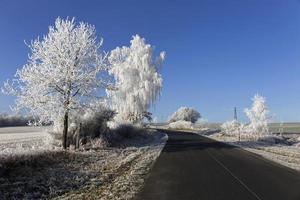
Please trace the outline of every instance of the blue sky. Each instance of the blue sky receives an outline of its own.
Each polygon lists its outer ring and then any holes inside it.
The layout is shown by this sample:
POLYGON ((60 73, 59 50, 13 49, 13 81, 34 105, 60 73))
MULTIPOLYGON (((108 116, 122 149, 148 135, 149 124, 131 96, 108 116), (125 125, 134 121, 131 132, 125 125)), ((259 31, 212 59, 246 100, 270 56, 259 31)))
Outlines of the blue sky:
MULTIPOLYGON (((0 79, 1 85, 7 78, 12 78, 16 70, 26 63, 29 50, 24 44, 24 40, 29 41, 47 33, 48 28, 58 16, 65 17, 74 17, 79 21, 84 21, 96 26, 98 36, 104 37, 104 50, 109 51, 117 46, 128 45, 132 35, 137 33, 146 38, 147 42, 155 46, 157 52, 164 50, 168 55, 162 72, 164 81, 163 95, 152 110, 157 118, 165 118, 180 106, 190 106, 199 110, 205 118, 212 122, 224 121, 232 118, 234 106, 237 106, 240 117, 245 120, 242 109, 251 105, 251 97, 258 93, 266 97, 271 113, 276 114, 275 121, 300 121, 300 3, 296 0, 183 0, 156 1, 126 0, 119 1, 115 0, 98 1, 52 0, 45 1, 31 0, 22 1, 8 0, 0 0, 0 79)), ((13 105, 14 98, 0 94, 0 112, 9 112, 9 105, 13 105)))

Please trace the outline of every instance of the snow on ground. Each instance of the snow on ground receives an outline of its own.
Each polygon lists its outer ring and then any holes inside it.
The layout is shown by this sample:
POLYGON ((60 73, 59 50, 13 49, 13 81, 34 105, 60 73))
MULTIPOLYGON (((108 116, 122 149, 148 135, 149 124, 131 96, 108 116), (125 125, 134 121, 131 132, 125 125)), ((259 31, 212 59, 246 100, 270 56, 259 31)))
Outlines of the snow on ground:
POLYGON ((135 195, 142 187, 144 181, 150 169, 159 155, 165 144, 167 140, 167 135, 162 133, 156 132, 156 139, 149 143, 145 146, 141 147, 129 147, 124 149, 122 153, 131 152, 131 153, 124 157, 120 156, 113 160, 108 159, 107 162, 110 162, 107 167, 105 172, 107 177, 102 186, 103 187, 96 187, 93 185, 77 190, 67 193, 63 196, 59 196, 58 200, 59 199, 90 199, 113 200, 123 200, 133 199, 135 195))
MULTIPOLYGON (((225 142, 232 145, 238 146, 244 149, 262 156, 266 158, 281 164, 288 167, 298 170, 300 170, 300 148, 295 145, 289 145, 282 142, 275 143, 269 140, 261 141, 254 141, 243 139, 239 142, 238 137, 225 135, 220 133, 221 132, 216 132, 212 134, 207 134, 207 136, 213 139, 220 141, 225 142)), ((201 136, 203 133, 200 132, 201 136)))
POLYGON ((50 147, 47 145, 49 134, 47 134, 47 131, 49 127, 31 127, 28 126, 24 127, 10 127, 0 128, 0 156, 16 154, 23 154, 34 151, 41 150, 48 150, 50 147))
POLYGON ((36 147, 32 150, 31 147, 40 144, 44 139, 45 130, 36 128, 14 128, 0 129, 1 144, 0 165, 0 199, 101 199, 105 200, 110 199, 131 199, 140 188, 149 170, 163 148, 167 138, 165 134, 157 132, 151 132, 152 136, 145 139, 141 139, 124 141, 120 146, 103 148, 96 147, 86 151, 69 151, 46 149, 42 151, 36 147), (16 144, 23 144, 14 151, 12 146, 19 146, 16 144), (5 153, 2 152, 3 149, 8 151, 5 153), (23 148, 25 153, 21 153, 23 148))

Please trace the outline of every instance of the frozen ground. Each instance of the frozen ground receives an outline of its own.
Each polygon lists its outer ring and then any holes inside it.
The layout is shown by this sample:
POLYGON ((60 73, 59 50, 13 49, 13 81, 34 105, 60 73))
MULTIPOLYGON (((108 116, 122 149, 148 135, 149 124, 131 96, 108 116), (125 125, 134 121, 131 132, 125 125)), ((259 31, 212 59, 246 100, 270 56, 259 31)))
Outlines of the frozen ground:
MULTIPOLYGON (((263 141, 255 141, 243 139, 239 142, 238 137, 225 135, 220 133, 221 132, 214 131, 210 133, 208 131, 204 134, 211 138, 237 146, 241 147, 249 151, 257 154, 281 164, 294 169, 300 170, 300 149, 299 142, 297 143, 294 138, 289 138, 289 140, 293 139, 295 142, 288 144, 286 141, 288 140, 280 140, 280 136, 278 141, 274 142, 273 137, 267 138, 263 141)), ((201 135, 204 132, 200 132, 201 135)), ((275 135, 274 138, 278 138, 275 135)))
POLYGON ((47 144, 47 140, 49 135, 47 133, 47 129, 50 127, 31 127, 25 126, 27 127, 10 127, 0 128, 0 156, 11 154, 22 154, 27 153, 33 151, 42 150, 46 150, 50 147, 47 144))
MULTIPOLYGON (((122 150, 122 153, 114 152, 110 153, 111 155, 116 154, 117 156, 113 159, 106 159, 104 168, 102 178, 103 176, 103 184, 97 185, 92 184, 82 188, 78 190, 74 190, 67 193, 54 199, 90 199, 113 200, 126 200, 133 199, 136 193, 140 190, 147 175, 150 169, 159 155, 164 146, 167 139, 167 136, 164 134, 156 132, 157 136, 155 136, 156 139, 149 143, 145 145, 137 147, 128 147, 122 150)), ((116 150, 110 149, 114 151, 116 150)))
POLYGON ((1 150, 0 159, 0 199, 101 199, 105 200, 110 199, 131 199, 140 188, 148 171, 160 153, 166 141, 166 135, 158 132, 152 132, 150 137, 135 140, 125 141, 118 147, 101 148, 97 147, 93 148, 88 151, 64 151, 59 149, 55 150, 50 147, 43 147, 48 138, 44 128, 18 127, 16 128, 1 128, 0 135, 0 146, 1 150))

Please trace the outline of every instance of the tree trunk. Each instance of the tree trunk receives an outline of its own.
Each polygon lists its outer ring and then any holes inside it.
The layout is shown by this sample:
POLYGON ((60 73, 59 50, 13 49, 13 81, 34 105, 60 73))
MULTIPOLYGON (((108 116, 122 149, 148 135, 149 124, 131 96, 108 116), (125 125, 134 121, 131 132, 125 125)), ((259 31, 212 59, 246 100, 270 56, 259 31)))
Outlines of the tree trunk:
POLYGON ((64 122, 63 135, 62 140, 63 148, 66 149, 67 147, 67 141, 68 125, 68 111, 66 111, 64 117, 64 122))
POLYGON ((76 131, 77 131, 76 136, 76 140, 75 149, 79 149, 79 144, 80 146, 79 142, 80 138, 81 128, 82 124, 80 122, 79 126, 76 131))

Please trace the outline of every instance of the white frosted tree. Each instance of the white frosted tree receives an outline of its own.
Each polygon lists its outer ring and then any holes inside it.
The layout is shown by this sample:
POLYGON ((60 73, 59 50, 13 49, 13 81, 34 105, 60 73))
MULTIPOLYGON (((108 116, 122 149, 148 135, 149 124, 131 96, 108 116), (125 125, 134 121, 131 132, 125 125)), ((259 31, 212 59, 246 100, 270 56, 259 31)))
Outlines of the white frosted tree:
POLYGON ((115 79, 115 87, 106 91, 111 100, 112 109, 118 113, 114 119, 116 123, 123 122, 132 123, 141 122, 143 118, 149 116, 148 108, 157 100, 161 93, 162 83, 163 80, 159 72, 165 57, 165 52, 161 52, 157 58, 154 58, 153 53, 154 49, 150 44, 146 44, 145 39, 140 37, 139 35, 135 35, 130 42, 130 46, 117 47, 116 49, 112 50, 109 56, 110 69, 109 72, 115 79))
POLYGON ((193 123, 194 123, 201 117, 200 113, 196 110, 192 108, 186 107, 180 107, 177 111, 172 114, 169 119, 169 122, 183 121, 187 121, 193 123))
POLYGON ((29 46, 31 53, 27 64, 21 69, 16 71, 15 78, 10 82, 6 82, 4 89, 7 94, 17 95, 16 104, 16 109, 28 109, 33 115, 38 116, 40 122, 54 122, 55 125, 63 125, 63 135, 62 139, 63 147, 67 148, 67 137, 69 118, 81 111, 92 102, 97 100, 97 95, 100 89, 106 86, 103 78, 101 74, 106 71, 105 61, 105 56, 99 51, 103 40, 97 41, 96 32, 94 26, 82 22, 77 24, 74 19, 68 19, 64 20, 57 18, 54 26, 50 26, 48 34, 41 39, 33 40, 29 46))
POLYGON ((268 134, 269 130, 268 128, 269 112, 268 107, 267 107, 265 98, 259 95, 255 95, 253 99, 252 98, 253 103, 251 108, 249 109, 246 108, 245 110, 245 114, 246 114, 250 121, 250 122, 247 126, 247 130, 250 134, 254 134, 258 137, 263 135, 268 134))
POLYGON ((227 135, 231 135, 235 136, 239 135, 241 130, 241 126, 242 126, 244 125, 240 123, 240 122, 236 120, 231 120, 233 121, 228 121, 223 123, 221 126, 222 131, 227 135))

